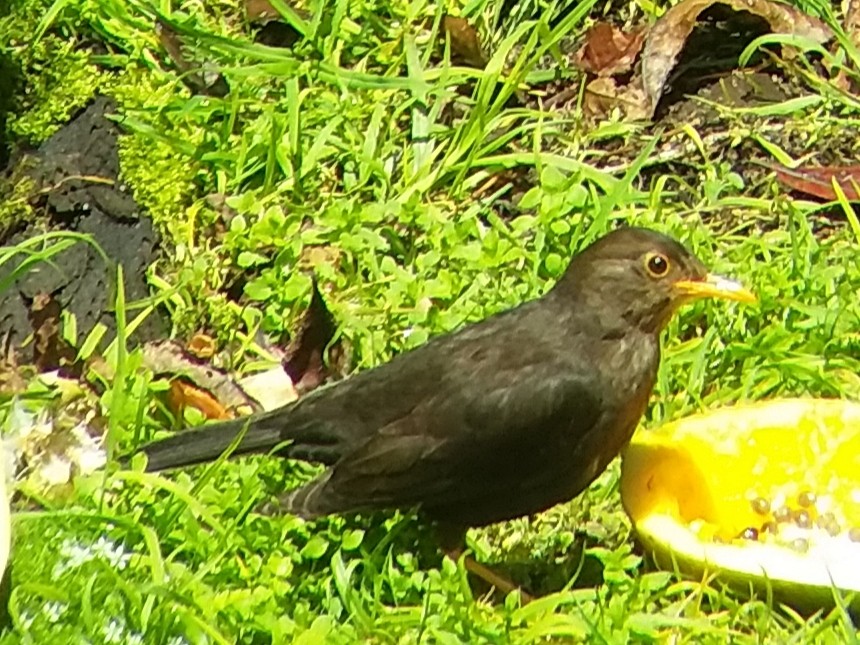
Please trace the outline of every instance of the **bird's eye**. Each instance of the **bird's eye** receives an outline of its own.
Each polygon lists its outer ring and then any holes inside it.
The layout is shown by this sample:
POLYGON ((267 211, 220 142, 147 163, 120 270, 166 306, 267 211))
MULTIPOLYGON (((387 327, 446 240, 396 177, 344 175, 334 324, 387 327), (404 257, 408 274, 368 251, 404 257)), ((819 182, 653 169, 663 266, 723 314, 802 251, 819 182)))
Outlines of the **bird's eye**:
POLYGON ((647 255, 645 260, 646 268, 650 275, 657 278, 665 276, 669 270, 670 264, 668 259, 665 255, 658 253, 651 253, 647 255))

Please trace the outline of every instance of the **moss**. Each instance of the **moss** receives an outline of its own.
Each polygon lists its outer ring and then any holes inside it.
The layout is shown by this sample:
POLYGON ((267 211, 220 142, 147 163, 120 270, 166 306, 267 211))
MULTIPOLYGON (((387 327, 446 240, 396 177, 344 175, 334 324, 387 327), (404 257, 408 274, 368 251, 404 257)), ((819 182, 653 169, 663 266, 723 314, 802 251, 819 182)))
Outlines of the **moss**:
POLYGON ((194 146, 204 134, 198 128, 155 116, 168 108, 171 101, 175 101, 176 83, 172 77, 137 68, 130 68, 117 76, 107 92, 116 100, 120 111, 128 117, 125 126, 126 133, 119 139, 119 153, 122 178, 131 187, 136 201, 149 212, 158 230, 175 244, 189 240, 194 233, 194 218, 185 215, 198 190, 195 180, 200 170, 197 163, 170 143, 171 138, 194 146), (145 123, 158 128, 158 138, 136 129, 138 123, 145 123))
MULTIPOLYGON (((102 60, 83 44, 98 26, 90 21, 94 14, 87 15, 87 3, 67 5, 54 19, 49 30, 35 43, 33 33, 52 5, 52 0, 12 0, 10 14, 0 19, 0 42, 9 44, 0 49, 20 78, 7 122, 6 133, 13 146, 20 141, 38 147, 98 94, 110 96, 116 101, 121 133, 118 142, 121 181, 128 186, 139 206, 148 213, 161 236, 169 259, 165 268, 172 281, 178 275, 194 307, 177 311, 177 322, 182 329, 193 329, 211 318, 233 330, 239 317, 224 298, 209 299, 213 283, 220 284, 219 253, 208 253, 207 271, 193 270, 191 259, 177 258, 177 247, 197 248, 195 238, 219 216, 198 199, 209 183, 194 155, 206 140, 208 119, 205 111, 186 111, 189 94, 173 73, 165 73, 149 59, 140 59, 140 51, 129 46, 125 60, 121 51, 131 43, 123 41, 102 60), (100 66, 99 60, 113 61, 119 67, 110 70, 100 66)), ((30 204, 35 187, 16 167, 0 185, 0 234, 36 217, 30 204)))
POLYGON ((35 143, 44 141, 60 128, 76 112, 91 100, 103 83, 103 76, 94 65, 88 63, 88 54, 77 50, 74 42, 60 42, 50 37, 36 45, 38 59, 31 61, 30 69, 24 68, 25 102, 24 109, 10 117, 8 128, 12 135, 35 143))
POLYGON ((37 189, 36 185, 32 178, 26 176, 26 159, 18 163, 9 175, 0 181, 0 239, 4 239, 9 231, 16 228, 19 223, 33 221, 36 216, 31 203, 37 189))
POLYGON ((47 139, 79 109, 89 101, 104 83, 107 76, 91 63, 89 51, 82 48, 77 37, 63 36, 60 28, 54 33, 47 33, 37 41, 33 42, 33 33, 51 3, 40 0, 23 0, 12 3, 9 15, 0 20, 0 42, 8 43, 6 52, 18 71, 22 90, 17 97, 15 109, 8 117, 7 131, 12 138, 23 139, 35 145, 47 139))

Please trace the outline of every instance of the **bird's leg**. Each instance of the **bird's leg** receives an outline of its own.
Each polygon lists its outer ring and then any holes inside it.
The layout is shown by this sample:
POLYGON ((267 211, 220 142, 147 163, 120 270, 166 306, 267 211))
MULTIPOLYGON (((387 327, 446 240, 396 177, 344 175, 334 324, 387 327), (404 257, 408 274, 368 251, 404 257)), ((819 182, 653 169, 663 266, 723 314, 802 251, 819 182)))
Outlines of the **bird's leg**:
POLYGON ((515 590, 519 591, 522 604, 526 604, 534 599, 518 585, 508 578, 495 571, 489 567, 478 562, 471 555, 465 554, 465 529, 441 524, 437 526, 443 550, 447 556, 457 563, 462 556, 467 571, 483 580, 496 589, 506 595, 515 590))
POLYGON ((521 603, 526 604, 532 601, 533 597, 510 579, 498 573, 491 568, 476 561, 472 556, 468 555, 463 556, 464 551, 462 548, 453 550, 446 551, 446 555, 451 558, 456 562, 462 556, 466 570, 489 584, 505 595, 513 591, 519 591, 521 603))

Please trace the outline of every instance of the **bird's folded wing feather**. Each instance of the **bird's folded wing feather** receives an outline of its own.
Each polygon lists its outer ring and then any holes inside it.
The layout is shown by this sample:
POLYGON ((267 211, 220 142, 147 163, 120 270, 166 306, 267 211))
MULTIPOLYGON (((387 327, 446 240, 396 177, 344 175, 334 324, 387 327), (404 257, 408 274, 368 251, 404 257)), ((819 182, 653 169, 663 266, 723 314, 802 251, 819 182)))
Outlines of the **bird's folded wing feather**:
POLYGON ((546 464, 558 459, 558 450, 569 450, 573 460, 580 438, 594 427, 600 407, 592 381, 580 374, 564 373, 555 363, 538 362, 498 372, 476 396, 474 383, 468 388, 445 388, 445 400, 438 397, 425 401, 410 413, 381 429, 334 467, 327 485, 330 494, 347 498, 357 506, 397 506, 422 503, 430 505, 486 495, 503 495, 513 487, 534 486, 548 476, 546 464))

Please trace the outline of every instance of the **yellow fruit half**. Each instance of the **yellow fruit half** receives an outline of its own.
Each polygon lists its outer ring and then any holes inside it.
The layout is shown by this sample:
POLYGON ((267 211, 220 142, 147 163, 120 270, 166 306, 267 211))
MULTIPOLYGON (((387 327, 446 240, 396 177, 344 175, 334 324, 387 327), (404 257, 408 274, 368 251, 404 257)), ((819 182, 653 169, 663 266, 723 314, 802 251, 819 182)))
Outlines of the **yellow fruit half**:
POLYGON ((834 589, 854 594, 852 605, 860 608, 860 404, 837 400, 785 399, 750 405, 729 407, 683 419, 654 430, 637 432, 622 457, 621 500, 644 546, 653 553, 660 567, 677 567, 695 575, 716 574, 719 579, 773 591, 777 599, 801 606, 833 604, 834 589))

